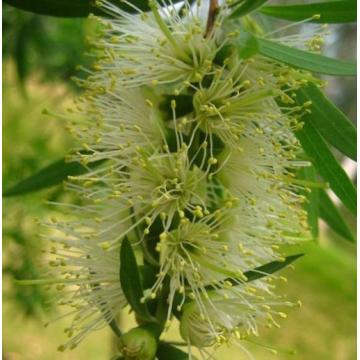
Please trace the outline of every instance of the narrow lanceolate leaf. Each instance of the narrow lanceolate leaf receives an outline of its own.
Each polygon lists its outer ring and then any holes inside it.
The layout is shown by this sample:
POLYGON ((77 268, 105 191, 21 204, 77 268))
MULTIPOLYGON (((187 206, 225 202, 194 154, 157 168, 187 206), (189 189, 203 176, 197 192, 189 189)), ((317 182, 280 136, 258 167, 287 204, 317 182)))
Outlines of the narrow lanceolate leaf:
POLYGON ((297 99, 300 104, 309 101, 313 102, 310 107, 311 113, 305 115, 306 122, 311 122, 328 143, 329 143, 347 156, 356 161, 357 139, 356 130, 353 124, 323 93, 317 86, 312 84, 297 91, 297 99))
POLYGON ((117 337, 120 337, 122 334, 115 320, 114 319, 112 320, 108 323, 110 327, 114 333, 117 337))
POLYGON ((328 225, 328 226, 338 234, 351 242, 356 242, 353 234, 349 227, 337 208, 328 195, 324 190, 320 189, 320 216, 328 225))
POLYGON ((255 55, 258 51, 258 42, 256 37, 248 32, 242 31, 230 44, 223 46, 217 54, 216 53, 215 63, 222 66, 225 59, 233 55, 237 55, 240 59, 246 59, 255 55))
MULTIPOLYGON (((246 277, 246 281, 249 282, 265 277, 282 269, 304 255, 305 254, 298 254, 292 255, 286 257, 284 261, 274 261, 256 268, 252 270, 245 272, 244 275, 246 277)), ((240 283, 232 278, 228 278, 225 280, 229 282, 235 286, 240 283)), ((209 290, 213 289, 213 285, 209 285, 204 288, 209 290)))
POLYGON ((297 254, 295 255, 287 256, 284 261, 274 261, 256 268, 254 270, 248 271, 243 274, 247 277, 247 282, 253 281, 269 275, 274 273, 280 270, 289 265, 296 260, 304 255, 305 254, 297 254))
MULTIPOLYGON (((156 355, 159 360, 170 360, 168 359, 175 360, 188 360, 189 358, 189 354, 167 343, 160 343, 156 355)), ((196 358, 192 356, 192 359, 196 360, 196 358)))
POLYGON ((29 38, 30 31, 28 23, 24 23, 16 35, 15 44, 15 55, 17 75, 21 85, 23 85, 26 77, 28 74, 29 66, 28 56, 29 38))
POLYGON ((57 185, 68 179, 69 176, 75 176, 83 174, 100 165, 104 161, 101 160, 90 163, 86 167, 77 162, 66 162, 65 159, 61 159, 45 167, 34 174, 23 180, 22 180, 4 192, 3 196, 6 197, 21 195, 32 192, 41 190, 53 186, 57 185))
POLYGON ((299 21, 307 19, 311 19, 310 22, 325 23, 341 23, 356 22, 356 1, 351 1, 347 0, 343 1, 320 2, 304 4, 295 4, 271 6, 266 6, 260 9, 263 14, 291 21, 299 21), (320 17, 314 16, 315 15, 320 15, 320 17))
POLYGON ((261 38, 258 38, 258 49, 260 54, 262 55, 297 68, 303 69, 322 74, 344 76, 356 76, 356 64, 343 61, 331 58, 318 54, 308 52, 284 45, 276 42, 261 38))
POLYGON ((20 9, 43 15, 48 15, 62 17, 86 17, 90 12, 91 7, 90 0, 27 0, 4 0, 4 2, 10 5, 20 9))
POLYGON ((247 32, 241 32, 234 42, 234 45, 238 54, 239 58, 245 59, 250 57, 254 55, 258 52, 258 42, 255 36, 247 32))
MULTIPOLYGON (((39 14, 60 17, 86 17, 91 13, 98 15, 108 16, 108 14, 102 11, 99 7, 95 6, 96 0, 4 0, 4 2, 17 8, 39 14)), ((107 0, 114 4, 119 8, 129 13, 133 13, 137 12, 136 8, 145 11, 149 11, 150 8, 147 0, 133 0, 128 2, 135 6, 133 6, 126 4, 129 3, 121 0, 107 0)), ((173 4, 181 0, 172 0, 173 4)), ((164 1, 164 3, 169 3, 169 1, 164 1)))
POLYGON ((317 170, 324 180, 328 182, 331 188, 334 192, 344 204, 352 213, 356 214, 356 189, 344 170, 338 162, 325 141, 312 122, 305 118, 304 119, 304 125, 302 129, 296 132, 296 135, 300 141, 305 152, 310 159, 317 170))
POLYGON ((141 300, 143 297, 143 289, 141 284, 141 280, 135 256, 130 243, 128 239, 124 239, 121 246, 120 253, 120 281, 122 289, 127 300, 134 311, 138 317, 139 317, 144 321, 154 322, 153 318, 149 312, 146 303, 141 300))
POLYGON ((311 184, 316 184, 317 179, 316 178, 316 169, 312 166, 308 166, 301 169, 299 173, 299 177, 309 183, 308 190, 309 188, 310 192, 304 190, 304 195, 308 201, 304 205, 305 210, 307 211, 308 217, 308 223, 310 227, 312 235, 314 239, 318 238, 319 234, 318 217, 319 219, 319 188, 316 186, 311 186, 311 184))
POLYGON ((245 0, 243 1, 237 1, 230 5, 230 6, 235 8, 235 9, 230 16, 230 18, 234 18, 244 16, 257 9, 267 2, 269 0, 245 0))

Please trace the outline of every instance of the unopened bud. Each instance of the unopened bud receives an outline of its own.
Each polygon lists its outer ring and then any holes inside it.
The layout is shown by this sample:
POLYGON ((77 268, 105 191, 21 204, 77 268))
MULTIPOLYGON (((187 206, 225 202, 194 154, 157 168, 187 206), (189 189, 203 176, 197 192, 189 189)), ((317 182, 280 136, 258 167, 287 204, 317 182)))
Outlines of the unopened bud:
POLYGON ((124 334, 120 337, 118 346, 125 360, 153 360, 156 354, 158 344, 156 337, 156 331, 152 331, 149 326, 144 325, 130 330, 130 331, 124 334))
POLYGON ((193 345, 199 348, 210 346, 213 344, 213 339, 210 333, 206 334, 208 330, 208 324, 197 314, 197 310, 195 302, 190 302, 183 307, 183 311, 182 316, 180 322, 180 333, 182 337, 185 341, 189 341, 193 345))

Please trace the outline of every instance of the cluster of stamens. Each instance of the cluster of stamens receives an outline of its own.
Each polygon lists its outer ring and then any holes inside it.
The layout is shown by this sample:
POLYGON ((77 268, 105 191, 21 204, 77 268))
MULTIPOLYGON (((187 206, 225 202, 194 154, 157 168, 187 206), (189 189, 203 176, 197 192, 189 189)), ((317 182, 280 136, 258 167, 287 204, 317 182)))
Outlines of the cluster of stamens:
MULTIPOLYGON (((158 269, 154 285, 144 291, 142 303, 158 298, 165 283, 169 282, 167 328, 175 313, 181 320, 181 333, 187 342, 200 348, 257 335, 259 325, 278 326, 277 318, 287 317, 278 307, 293 305, 274 293, 274 280, 282 277, 271 275, 251 282, 245 274, 269 262, 286 260, 280 246, 309 239, 306 212, 301 208, 305 197, 298 192, 304 188, 295 178, 297 169, 309 163, 297 159, 300 148, 293 134, 301 125, 299 118, 311 104, 295 107, 294 90, 314 79, 312 75, 257 55, 247 59, 239 59, 236 52, 223 59, 216 58, 221 49, 233 40, 234 32, 225 33, 221 25, 227 10, 225 5, 219 12, 216 23, 209 34, 205 31, 205 23, 199 14, 199 2, 194 8, 186 1, 180 15, 172 5, 166 11, 155 2, 150 3, 151 12, 132 15, 105 1, 100 7, 114 19, 99 19, 105 25, 100 38, 94 44, 99 59, 85 80, 76 80, 86 91, 69 112, 69 130, 78 140, 79 145, 69 158, 88 166, 100 163, 85 174, 72 177, 67 186, 81 197, 84 204, 67 206, 74 218, 48 224, 56 233, 50 237, 56 245, 52 251, 51 266, 61 269, 57 287, 62 291, 66 284, 79 286, 63 303, 72 306, 78 314, 67 331, 72 340, 65 347, 73 347, 90 331, 102 324, 100 317, 110 322, 126 303, 119 281, 119 248, 126 237, 145 263, 158 269)), ((315 51, 321 43, 319 34, 307 43, 315 51)))

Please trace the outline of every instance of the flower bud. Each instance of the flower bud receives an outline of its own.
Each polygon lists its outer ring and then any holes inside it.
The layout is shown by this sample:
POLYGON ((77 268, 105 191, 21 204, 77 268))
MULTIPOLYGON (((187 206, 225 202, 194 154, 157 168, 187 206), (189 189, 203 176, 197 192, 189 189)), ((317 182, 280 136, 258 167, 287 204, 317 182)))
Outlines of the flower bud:
POLYGON ((157 349, 157 340, 154 334, 149 327, 145 326, 141 326, 136 328, 132 329, 128 332, 122 335, 119 341, 119 349, 123 355, 126 360, 150 360, 154 359, 157 349))
POLYGON ((215 338, 210 334, 208 325, 201 317, 197 310, 195 301, 184 306, 182 316, 180 322, 180 333, 182 337, 186 342, 190 342, 190 344, 199 348, 205 347, 213 345, 215 338))

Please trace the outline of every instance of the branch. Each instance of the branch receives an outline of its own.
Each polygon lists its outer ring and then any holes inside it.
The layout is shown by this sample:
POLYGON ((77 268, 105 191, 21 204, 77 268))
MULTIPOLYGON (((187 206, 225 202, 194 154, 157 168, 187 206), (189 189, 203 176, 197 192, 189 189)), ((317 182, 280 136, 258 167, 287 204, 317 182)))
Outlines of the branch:
POLYGON ((218 8, 218 0, 210 0, 208 16, 205 34, 204 36, 205 38, 209 36, 211 33, 215 23, 215 19, 217 14, 218 8))

